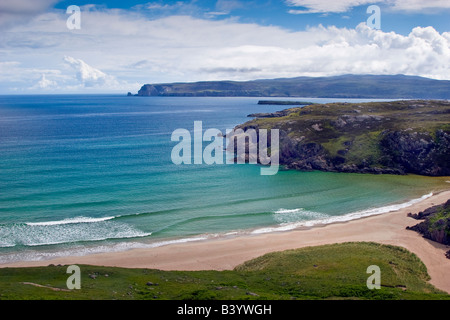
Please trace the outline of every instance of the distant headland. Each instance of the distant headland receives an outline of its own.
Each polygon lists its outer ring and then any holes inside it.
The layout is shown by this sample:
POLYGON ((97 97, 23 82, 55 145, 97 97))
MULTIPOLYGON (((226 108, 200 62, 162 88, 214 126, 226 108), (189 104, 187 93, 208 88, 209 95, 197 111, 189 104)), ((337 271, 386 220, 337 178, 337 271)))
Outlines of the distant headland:
POLYGON ((398 75, 342 75, 329 77, 304 77, 243 81, 209 81, 186 83, 144 84, 136 95, 129 92, 127 96, 167 96, 190 97, 299 97, 322 98, 357 98, 380 99, 450 99, 450 80, 438 80, 416 76, 398 75))

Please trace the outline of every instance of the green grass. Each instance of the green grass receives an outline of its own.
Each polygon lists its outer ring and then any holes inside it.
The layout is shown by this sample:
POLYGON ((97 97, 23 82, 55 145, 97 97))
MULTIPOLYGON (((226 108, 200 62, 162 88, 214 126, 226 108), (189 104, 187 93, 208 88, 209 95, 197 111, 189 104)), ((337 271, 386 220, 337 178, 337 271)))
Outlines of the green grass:
POLYGON ((66 289, 66 281, 68 277, 65 266, 54 266, 30 268, 10 268, 0 269, 0 299, 10 299, 92 300, 236 300, 345 299, 450 299, 450 295, 438 290, 428 283, 429 277, 423 263, 413 254, 402 248, 371 243, 344 243, 272 253, 247 262, 232 271, 200 271, 196 272, 151 270, 147 269, 130 269, 81 265, 81 290, 65 291, 55 291, 50 288, 37 287, 24 282, 33 283, 53 288, 66 289), (381 270, 381 290, 369 290, 365 284, 369 275, 365 272, 370 265, 378 265, 381 270), (96 275, 94 280, 91 275, 96 275))
POLYGON ((445 207, 445 206, 435 214, 430 217, 428 223, 428 230, 430 234, 433 234, 435 230, 436 231, 445 231, 446 237, 450 239, 450 206, 445 207))
POLYGON ((353 143, 353 147, 349 151, 346 156, 349 163, 353 163, 355 164, 359 162, 359 159, 363 159, 370 164, 379 164, 379 160, 382 156, 382 153, 379 147, 380 137, 380 132, 371 132, 355 137, 353 143))

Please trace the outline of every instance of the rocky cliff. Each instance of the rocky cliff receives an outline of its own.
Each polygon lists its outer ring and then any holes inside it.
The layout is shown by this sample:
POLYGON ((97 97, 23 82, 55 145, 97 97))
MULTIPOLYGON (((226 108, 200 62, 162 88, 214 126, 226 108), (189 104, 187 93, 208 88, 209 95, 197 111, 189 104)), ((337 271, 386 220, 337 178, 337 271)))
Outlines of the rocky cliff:
MULTIPOLYGON (((413 214, 409 213, 408 216, 413 218, 417 220, 421 220, 423 221, 412 227, 407 227, 408 230, 412 230, 417 232, 421 234, 426 238, 446 245, 450 245, 450 199, 444 204, 431 207, 422 212, 420 212, 417 214, 413 214)), ((446 257, 450 259, 450 250, 446 253, 446 257)))
POLYGON ((450 102, 431 100, 411 100, 407 101, 383 102, 359 104, 338 103, 332 104, 314 105, 284 110, 273 115, 264 115, 237 127, 244 129, 280 129, 280 164, 289 169, 343 172, 399 174, 410 173, 431 176, 450 176, 450 102))

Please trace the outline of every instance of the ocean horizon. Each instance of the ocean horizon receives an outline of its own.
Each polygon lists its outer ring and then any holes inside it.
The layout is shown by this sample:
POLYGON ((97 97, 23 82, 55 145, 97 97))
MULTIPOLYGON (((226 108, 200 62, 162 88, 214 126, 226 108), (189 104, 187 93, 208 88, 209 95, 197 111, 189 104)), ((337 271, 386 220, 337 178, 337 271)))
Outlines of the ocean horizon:
POLYGON ((274 105, 257 105, 258 100, 305 100, 317 103, 387 101, 371 99, 267 98, 223 98, 129 97, 118 95, 19 95, 0 97, 0 263, 51 259, 55 257, 117 251, 225 237, 283 231, 329 223, 342 222, 385 213, 410 206, 449 186, 445 178, 408 175, 404 176, 319 172, 280 171, 274 176, 260 176, 260 166, 248 164, 220 165, 175 165, 171 159, 171 151, 177 143, 170 140, 174 130, 182 128, 193 133, 195 121, 202 121, 204 130, 215 128, 223 132, 249 120, 247 114, 279 111, 286 107, 274 105))

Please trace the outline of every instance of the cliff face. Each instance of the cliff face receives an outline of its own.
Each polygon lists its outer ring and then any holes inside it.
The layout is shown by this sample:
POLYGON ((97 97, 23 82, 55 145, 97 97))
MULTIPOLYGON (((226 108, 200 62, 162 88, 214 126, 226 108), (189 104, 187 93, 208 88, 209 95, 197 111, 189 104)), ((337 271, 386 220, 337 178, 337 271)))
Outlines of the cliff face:
POLYGON ((383 153, 385 155, 384 164, 389 167, 394 167, 401 168, 404 172, 434 176, 446 176, 450 175, 450 134, 441 129, 436 131, 434 135, 428 133, 396 131, 384 134, 381 140, 380 146, 383 153))
POLYGON ((380 103, 315 105, 284 110, 275 117, 268 115, 248 122, 237 127, 245 130, 249 128, 262 129, 280 129, 280 163, 290 169, 347 172, 402 174, 411 173, 432 176, 443 176, 450 175, 450 101, 398 101, 380 103))
POLYGON ((160 93, 156 87, 152 85, 144 85, 138 92, 138 96, 158 96, 160 93))

